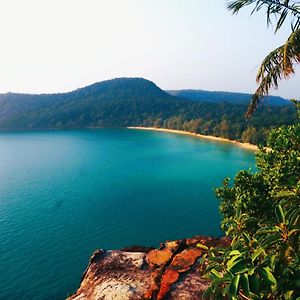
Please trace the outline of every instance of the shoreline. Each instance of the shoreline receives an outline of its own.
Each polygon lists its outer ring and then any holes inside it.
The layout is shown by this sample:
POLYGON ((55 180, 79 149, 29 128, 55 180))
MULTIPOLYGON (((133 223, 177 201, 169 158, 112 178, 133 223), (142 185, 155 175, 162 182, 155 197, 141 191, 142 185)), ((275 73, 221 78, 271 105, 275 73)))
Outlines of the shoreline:
POLYGON ((209 135, 203 135, 185 131, 172 129, 168 129, 153 127, 147 127, 129 126, 131 127, 127 127, 127 129, 144 130, 148 130, 164 132, 192 136, 198 138, 211 140, 220 142, 233 144, 248 150, 255 151, 255 153, 259 149, 257 145, 255 145, 248 143, 244 143, 233 140, 227 139, 228 138, 217 137, 209 135))

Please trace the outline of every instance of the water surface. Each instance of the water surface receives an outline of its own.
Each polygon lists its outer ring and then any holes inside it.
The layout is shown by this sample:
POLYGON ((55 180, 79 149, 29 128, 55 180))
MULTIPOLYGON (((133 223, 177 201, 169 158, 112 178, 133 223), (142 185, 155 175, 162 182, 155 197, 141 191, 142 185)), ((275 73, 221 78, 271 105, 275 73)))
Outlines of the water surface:
POLYGON ((70 293, 74 292, 79 285, 80 278, 93 251, 98 248, 114 249, 131 245, 141 245, 158 246, 160 242, 169 239, 177 239, 200 234, 220 236, 218 206, 212 188, 220 185, 224 177, 234 175, 239 169, 247 169, 254 166, 254 153, 229 144, 221 143, 168 133, 120 129, 100 129, 96 130, 23 132, 0 133, 0 299, 28 299, 32 300, 63 299, 70 293))

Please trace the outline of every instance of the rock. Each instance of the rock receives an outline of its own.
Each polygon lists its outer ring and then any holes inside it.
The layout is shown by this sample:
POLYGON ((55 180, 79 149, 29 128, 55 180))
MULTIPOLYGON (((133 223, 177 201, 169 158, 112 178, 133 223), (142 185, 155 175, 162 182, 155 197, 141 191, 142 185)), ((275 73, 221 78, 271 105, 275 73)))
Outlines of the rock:
POLYGON ((188 271, 188 272, 180 274, 180 280, 173 284, 170 289, 165 299, 180 300, 196 300, 202 299, 202 295, 205 290, 209 284, 208 280, 201 277, 198 269, 197 264, 188 271))
POLYGON ((200 299, 203 292, 209 284, 208 280, 202 278, 198 260, 205 251, 195 246, 199 243, 206 245, 207 247, 216 246, 227 246, 230 241, 225 238, 214 238, 202 236, 198 236, 188 239, 173 241, 169 241, 161 244, 159 249, 154 249, 147 247, 134 246, 118 250, 106 251, 101 249, 96 251, 92 256, 87 269, 83 275, 82 281, 80 287, 76 293, 67 300, 113 300, 166 299, 191 300, 196 299, 200 299))
POLYGON ((160 289, 156 299, 159 300, 164 299, 167 293, 169 292, 170 288, 174 282, 175 283, 178 280, 179 276, 179 272, 176 271, 171 269, 167 269, 162 276, 161 284, 160 285, 160 289))
POLYGON ((80 287, 76 294, 69 298, 70 299, 82 300, 111 299, 142 299, 147 290, 151 287, 151 271, 148 269, 144 269, 146 254, 139 252, 134 253, 130 252, 114 251, 108 251, 103 255, 102 255, 100 260, 92 260, 86 272, 80 287))
POLYGON ((171 258, 173 254, 173 253, 170 249, 166 248, 167 249, 160 250, 156 249, 149 252, 147 256, 148 261, 151 266, 164 266, 171 258))
POLYGON ((195 248, 188 248, 177 254, 173 259, 169 267, 170 268, 179 272, 184 272, 188 271, 191 266, 194 265, 194 264, 198 257, 199 258, 202 253, 202 250, 195 248))

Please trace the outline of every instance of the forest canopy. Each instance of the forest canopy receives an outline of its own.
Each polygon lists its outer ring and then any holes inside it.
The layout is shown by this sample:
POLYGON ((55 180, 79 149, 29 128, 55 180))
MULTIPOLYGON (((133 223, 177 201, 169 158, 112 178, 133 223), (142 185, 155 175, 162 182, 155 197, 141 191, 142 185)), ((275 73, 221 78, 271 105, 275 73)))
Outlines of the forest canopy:
POLYGON ((218 136, 255 144, 264 143, 270 129, 275 128, 283 124, 294 124, 296 120, 296 111, 293 105, 281 105, 287 100, 274 98, 279 105, 265 104, 250 120, 246 120, 243 116, 247 106, 244 95, 225 93, 219 92, 220 99, 232 99, 232 101, 210 101, 211 93, 207 93, 207 100, 194 100, 173 96, 157 87, 153 82, 140 78, 121 78, 102 82, 68 93, 35 95, 21 94, 8 94, 0 95, 0 130, 26 130, 49 129, 67 129, 97 127, 109 127, 150 126, 189 131, 195 133, 218 136))

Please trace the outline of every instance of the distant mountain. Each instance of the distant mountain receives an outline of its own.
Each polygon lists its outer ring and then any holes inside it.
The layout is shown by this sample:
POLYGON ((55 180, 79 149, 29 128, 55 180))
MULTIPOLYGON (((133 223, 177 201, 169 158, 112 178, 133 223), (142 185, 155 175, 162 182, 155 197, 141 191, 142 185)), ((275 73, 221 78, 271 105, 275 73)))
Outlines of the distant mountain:
POLYGON ((171 106, 176 106, 175 98, 157 87, 153 82, 140 78, 119 78, 93 84, 89 86, 66 93, 48 94, 20 94, 14 93, 0 94, 0 129, 61 128, 74 128, 92 126, 121 126, 126 119, 130 120, 130 114, 132 110, 142 114, 141 103, 148 103, 146 111, 157 111, 161 105, 165 106, 166 111, 171 106), (114 116, 123 120, 113 120, 114 116))
POLYGON ((282 124, 289 124, 295 122, 296 118, 295 110, 293 106, 269 107, 259 110, 251 120, 246 121, 244 117, 246 106, 243 102, 229 103, 222 101, 211 102, 200 101, 193 99, 185 99, 171 95, 157 87, 153 82, 140 78, 119 78, 93 84, 89 86, 66 93, 32 95, 12 93, 0 94, 0 130, 64 129, 69 128, 107 127, 154 126, 185 130, 205 134, 227 137, 233 139, 241 139, 243 132, 250 127, 254 127, 250 130, 255 137, 257 141, 263 140, 269 128, 278 126, 282 124))
MULTIPOLYGON (((251 94, 241 93, 230 92, 216 91, 196 90, 188 89, 183 90, 172 90, 166 91, 171 95, 186 99, 205 102, 217 103, 222 102, 226 102, 236 104, 249 104, 252 96, 251 94)), ((268 96, 264 99, 263 104, 278 106, 289 105, 292 103, 288 100, 278 96, 268 96)))
POLYGON ((34 111, 38 109, 44 109, 50 107, 55 107, 58 113, 63 106, 71 103, 76 106, 80 104, 90 105, 94 105, 98 102, 108 101, 112 102, 118 100, 127 99, 125 100, 144 99, 171 98, 171 96, 167 93, 158 88, 155 84, 147 80, 140 78, 116 78, 118 79, 109 80, 93 84, 67 93, 45 94, 24 94, 12 93, 0 94, 0 122, 9 117, 18 116, 16 115, 34 111))

